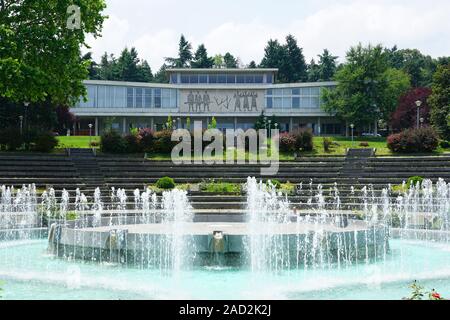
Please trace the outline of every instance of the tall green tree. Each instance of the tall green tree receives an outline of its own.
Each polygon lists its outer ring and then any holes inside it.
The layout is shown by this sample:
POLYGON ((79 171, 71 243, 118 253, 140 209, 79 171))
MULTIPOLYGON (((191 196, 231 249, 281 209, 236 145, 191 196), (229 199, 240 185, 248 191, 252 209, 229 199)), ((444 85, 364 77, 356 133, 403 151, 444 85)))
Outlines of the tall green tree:
POLYGON ((215 55, 213 59, 214 63, 214 68, 223 68, 225 67, 224 58, 221 54, 216 54, 218 55, 215 55))
POLYGON ((174 58, 169 57, 165 59, 168 64, 170 67, 185 68, 190 66, 191 61, 193 57, 192 50, 192 46, 186 39, 183 34, 180 37, 178 53, 178 57, 174 58))
POLYGON ((88 78, 93 80, 98 79, 99 79, 98 71, 98 67, 97 63, 93 60, 92 56, 92 52, 88 52, 81 57, 81 62, 83 63, 87 62, 88 64, 88 78))
POLYGON ((287 68, 288 60, 287 51, 286 53, 285 47, 280 44, 277 40, 272 40, 271 38, 268 42, 264 50, 265 52, 264 56, 260 64, 262 68, 279 68, 278 77, 278 82, 288 82, 289 78, 288 74, 289 72, 289 68, 287 68))
POLYGON ((167 74, 167 72, 168 66, 165 64, 163 64, 153 78, 153 82, 158 83, 169 83, 169 78, 167 74))
POLYGON ((318 66, 318 80, 321 81, 331 81, 337 69, 337 62, 336 62, 338 57, 336 56, 331 55, 329 51, 325 48, 323 52, 319 57, 318 66))
POLYGON ((291 82, 306 81, 308 77, 307 72, 307 66, 301 49, 298 45, 296 39, 291 35, 286 36, 286 44, 282 45, 276 40, 269 40, 265 48, 265 53, 260 65, 261 67, 268 68, 279 68, 278 77, 279 82, 289 83, 291 82))
POLYGON ((208 57, 207 50, 203 43, 202 45, 201 43, 195 53, 194 58, 191 63, 191 67, 194 68, 212 68, 214 64, 214 59, 210 57, 208 57))
POLYGON ((301 48, 298 46, 297 41, 294 36, 288 35, 286 38, 286 45, 284 46, 286 53, 288 61, 286 66, 286 73, 285 78, 286 76, 288 82, 292 82, 305 81, 307 80, 307 67, 303 53, 301 48))
POLYGON ((418 49, 403 49, 399 50, 395 45, 393 48, 385 49, 387 56, 389 65, 394 68, 402 70, 408 74, 411 78, 411 83, 413 87, 429 87, 432 82, 432 78, 438 64, 438 61, 432 58, 431 56, 422 54, 418 49))
POLYGON ((307 69, 308 73, 308 81, 312 82, 316 82, 319 81, 320 77, 319 71, 319 67, 313 58, 311 61, 308 65, 307 69))
POLYGON ((237 60, 233 55, 228 52, 224 55, 224 61, 226 68, 237 68, 238 66, 237 60))
POLYGON ((102 13, 106 6, 105 0, 77 0, 76 4, 80 9, 81 21, 79 25, 71 23, 74 17, 72 13, 67 13, 68 7, 74 4, 72 0, 57 0, 37 1, 33 0, 13 1, 2 0, 0 6, 0 97, 5 97, 17 102, 29 101, 34 102, 50 99, 55 102, 72 105, 86 92, 82 81, 87 78, 90 61, 84 61, 80 63, 81 47, 85 45, 86 35, 90 34, 97 38, 100 34, 105 17, 102 13))
POLYGON ((248 68, 250 69, 254 69, 257 68, 256 62, 253 60, 248 64, 248 68))
POLYGON ((371 124, 379 120, 387 121, 392 113, 395 109, 399 98, 410 86, 410 81, 409 76, 402 71, 388 67, 386 54, 380 45, 374 47, 370 46, 364 47, 360 44, 348 51, 346 57, 347 62, 342 67, 335 75, 335 79, 338 83, 337 87, 333 89, 324 89, 322 97, 324 110, 339 117, 340 119, 355 123, 357 125, 364 125, 371 124))
POLYGON ((432 93, 428 100, 428 103, 431 107, 431 123, 438 131, 443 139, 450 140, 450 125, 448 122, 450 115, 450 64, 443 64, 438 66, 433 78, 432 89, 432 93))
POLYGON ((98 76, 100 80, 113 80, 115 79, 114 70, 116 63, 116 59, 113 54, 108 55, 106 52, 102 55, 99 65, 98 70, 98 76))

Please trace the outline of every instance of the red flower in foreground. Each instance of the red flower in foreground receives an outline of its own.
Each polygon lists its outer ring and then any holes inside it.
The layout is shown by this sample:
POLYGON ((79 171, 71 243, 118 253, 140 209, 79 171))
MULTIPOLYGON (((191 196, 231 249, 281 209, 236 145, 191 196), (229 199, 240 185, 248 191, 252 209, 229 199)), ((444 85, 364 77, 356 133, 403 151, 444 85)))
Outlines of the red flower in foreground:
POLYGON ((434 292, 431 294, 433 298, 437 299, 441 299, 441 295, 439 293, 435 292, 434 292))

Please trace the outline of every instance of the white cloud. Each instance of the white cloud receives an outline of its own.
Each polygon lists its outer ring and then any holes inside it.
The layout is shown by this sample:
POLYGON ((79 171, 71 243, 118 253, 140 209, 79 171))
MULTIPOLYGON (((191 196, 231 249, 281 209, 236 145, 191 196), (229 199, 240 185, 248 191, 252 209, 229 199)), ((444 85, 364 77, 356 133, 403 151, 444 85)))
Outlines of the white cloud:
MULTIPOLYGON (((318 5, 309 12, 302 12, 301 18, 284 19, 278 15, 271 19, 263 18, 261 12, 255 12, 253 19, 244 20, 215 11, 212 5, 197 10, 190 19, 190 24, 186 23, 185 14, 174 9, 167 18, 167 24, 156 23, 151 19, 145 20, 147 16, 126 11, 109 13, 110 19, 105 23, 103 37, 91 43, 96 57, 100 56, 104 51, 118 53, 126 46, 136 46, 141 57, 148 60, 153 70, 157 70, 163 62, 164 57, 176 55, 180 33, 184 33, 189 41, 193 43, 194 50, 201 43, 205 44, 210 55, 229 52, 241 58, 245 64, 253 60, 259 62, 263 55, 265 45, 270 38, 276 38, 283 42, 285 36, 290 33, 296 37, 304 51, 307 60, 317 56, 324 48, 328 48, 333 54, 343 57, 350 46, 355 45, 359 42, 376 44, 381 43, 387 47, 396 44, 401 48, 417 48, 423 52, 435 56, 449 55, 450 49, 450 31, 450 1, 436 1, 425 4, 421 1, 400 1, 395 2, 383 1, 354 0, 331 5, 326 1, 318 5), (213 14, 222 18, 205 25, 205 21, 194 15, 213 14)), ((259 10, 265 10, 264 14, 270 14, 270 4, 259 10)), ((273 6, 282 5, 289 8, 288 4, 272 3, 273 6)), ((147 9, 143 3, 142 12, 147 9)))

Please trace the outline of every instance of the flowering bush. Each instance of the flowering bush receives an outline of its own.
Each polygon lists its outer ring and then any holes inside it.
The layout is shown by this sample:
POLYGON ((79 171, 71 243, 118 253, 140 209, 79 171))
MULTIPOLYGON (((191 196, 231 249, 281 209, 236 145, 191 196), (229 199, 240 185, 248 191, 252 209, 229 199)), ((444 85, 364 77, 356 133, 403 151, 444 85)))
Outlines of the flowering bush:
POLYGON ((409 286, 412 290, 411 296, 403 298, 405 300, 422 300, 427 295, 429 300, 445 300, 438 292, 433 289, 429 292, 425 292, 423 287, 418 284, 416 280, 409 286))
POLYGON ((127 144, 125 140, 120 134, 113 130, 106 132, 101 136, 101 151, 107 153, 126 153, 127 151, 127 144))
POLYGON ((295 148, 296 150, 311 151, 313 150, 313 133, 311 129, 301 129, 297 131, 293 133, 293 134, 296 139, 296 143, 295 148))
POLYGON ((439 142, 439 138, 436 131, 431 127, 423 127, 425 128, 413 129, 408 129, 401 132, 401 133, 390 135, 387 140, 387 144, 388 148, 394 152, 412 153, 417 152, 431 152, 435 150, 438 146, 439 142))
POLYGON ((289 133, 281 133, 279 136, 279 147, 280 151, 285 152, 291 152, 295 151, 296 143, 296 137, 293 135, 289 133))
POLYGON ((128 153, 136 153, 140 151, 142 146, 141 147, 139 136, 133 134, 129 134, 124 137, 126 145, 126 149, 128 153))
POLYGON ((173 148, 177 143, 171 141, 172 134, 172 130, 161 130, 163 131, 159 131, 154 134, 153 151, 159 153, 169 153, 171 152, 173 148))
POLYGON ((143 128, 145 129, 140 129, 137 135, 140 145, 141 150, 145 152, 151 152, 153 147, 154 141, 154 133, 152 129, 148 128, 143 128))

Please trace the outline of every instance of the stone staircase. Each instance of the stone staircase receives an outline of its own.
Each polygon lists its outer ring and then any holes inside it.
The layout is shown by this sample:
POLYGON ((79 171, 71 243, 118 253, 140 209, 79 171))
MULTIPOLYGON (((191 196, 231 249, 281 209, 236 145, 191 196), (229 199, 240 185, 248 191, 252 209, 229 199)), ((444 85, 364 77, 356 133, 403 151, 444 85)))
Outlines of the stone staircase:
POLYGON ((85 190, 92 190, 99 186, 102 189, 106 190, 107 186, 104 175, 97 161, 96 155, 92 149, 70 149, 69 152, 70 158, 82 181, 85 190))
POLYGON ((375 153, 374 149, 365 148, 363 149, 349 149, 346 154, 345 161, 340 172, 339 176, 347 180, 350 184, 355 185, 359 184, 359 178, 363 176, 367 166, 370 158, 374 157, 375 153))

